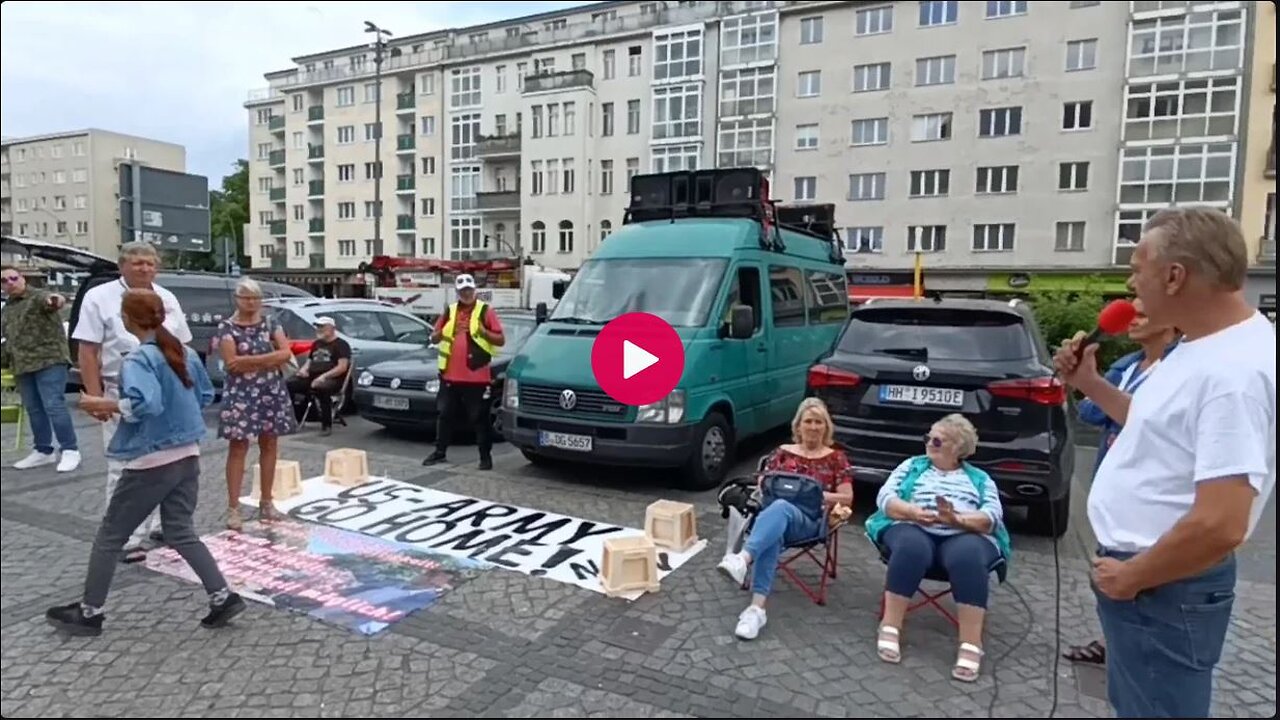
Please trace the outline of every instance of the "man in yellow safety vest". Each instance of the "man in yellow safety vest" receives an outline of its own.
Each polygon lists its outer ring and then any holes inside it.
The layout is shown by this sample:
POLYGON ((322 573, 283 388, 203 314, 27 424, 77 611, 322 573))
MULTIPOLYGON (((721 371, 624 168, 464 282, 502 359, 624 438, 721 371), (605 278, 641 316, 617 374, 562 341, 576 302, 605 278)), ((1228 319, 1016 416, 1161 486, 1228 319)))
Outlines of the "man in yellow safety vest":
POLYGON ((454 279, 458 298, 437 321, 431 340, 438 344, 440 381, 437 403, 438 412, 436 450, 422 462, 425 466, 444 462, 452 436, 454 418, 460 414, 475 431, 480 458, 479 468, 486 471, 492 468, 491 417, 484 393, 492 383, 490 364, 497 349, 506 343, 501 323, 493 308, 477 298, 476 284, 472 274, 460 274, 454 279))

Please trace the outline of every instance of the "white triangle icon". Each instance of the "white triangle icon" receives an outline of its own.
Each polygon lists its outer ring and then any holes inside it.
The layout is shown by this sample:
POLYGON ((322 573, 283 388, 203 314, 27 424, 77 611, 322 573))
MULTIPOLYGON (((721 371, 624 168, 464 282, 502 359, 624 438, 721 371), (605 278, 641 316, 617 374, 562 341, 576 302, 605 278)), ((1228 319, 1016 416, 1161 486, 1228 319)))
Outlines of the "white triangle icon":
POLYGON ((624 340, 623 347, 623 379, 627 380, 658 362, 659 358, 629 341, 624 340))

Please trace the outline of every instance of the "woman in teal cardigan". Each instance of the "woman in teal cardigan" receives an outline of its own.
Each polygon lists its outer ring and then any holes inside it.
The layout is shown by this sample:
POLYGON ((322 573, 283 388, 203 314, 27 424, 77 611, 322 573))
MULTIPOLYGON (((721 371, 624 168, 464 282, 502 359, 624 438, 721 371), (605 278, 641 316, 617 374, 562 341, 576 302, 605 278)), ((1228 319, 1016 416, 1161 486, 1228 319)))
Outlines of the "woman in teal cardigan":
POLYGON ((877 638, 878 655, 887 663, 901 662, 900 635, 906 611, 921 582, 930 570, 945 570, 957 607, 960 645, 951 676, 967 683, 977 679, 983 652, 982 632, 989 592, 989 574, 999 559, 1007 563, 1011 553, 1009 537, 1003 521, 1003 510, 997 488, 987 474, 964 460, 974 454, 978 440, 975 428, 962 414, 950 414, 935 423, 926 438, 926 454, 908 459, 898 466, 877 495, 878 510, 866 522, 867 537, 888 557, 883 616, 877 638))

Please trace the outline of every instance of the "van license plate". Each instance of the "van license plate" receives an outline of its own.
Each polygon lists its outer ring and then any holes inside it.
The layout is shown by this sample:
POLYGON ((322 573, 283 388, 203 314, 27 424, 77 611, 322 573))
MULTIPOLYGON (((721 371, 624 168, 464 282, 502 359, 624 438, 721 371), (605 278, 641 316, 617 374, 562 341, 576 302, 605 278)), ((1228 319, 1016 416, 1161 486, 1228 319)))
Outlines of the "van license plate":
POLYGON ((375 408, 395 410, 409 410, 410 405, 408 398, 378 395, 373 397, 373 405, 375 408))
POLYGON ((955 389, 915 386, 885 385, 880 387, 880 401, 886 403, 938 406, 958 408, 964 405, 964 391, 955 389))
POLYGON ((593 448, 593 436, 588 436, 544 431, 539 433, 539 445, 545 447, 552 447, 581 452, 591 452, 593 448))

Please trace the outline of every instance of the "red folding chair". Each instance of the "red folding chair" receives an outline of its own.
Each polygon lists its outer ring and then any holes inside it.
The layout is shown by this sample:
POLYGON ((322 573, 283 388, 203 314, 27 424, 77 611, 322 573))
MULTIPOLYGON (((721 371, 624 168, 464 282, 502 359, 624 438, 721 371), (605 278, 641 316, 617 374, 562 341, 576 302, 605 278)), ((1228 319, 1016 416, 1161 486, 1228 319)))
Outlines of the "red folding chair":
MULTIPOLYGON (((922 587, 917 590, 917 595, 923 599, 917 601, 913 600, 908 606, 906 615, 924 607, 931 607, 941 614, 955 627, 959 627, 958 619, 941 601, 952 595, 952 589, 945 570, 935 567, 926 572, 924 579, 946 585, 943 589, 931 592, 922 587)), ((988 569, 988 573, 995 573, 999 583, 1004 583, 1007 576, 1007 565, 1003 557, 998 557, 988 569)), ((875 545, 882 563, 887 566, 890 557, 887 549, 880 545, 875 545)), ((883 591, 880 597, 879 618, 883 619, 885 611, 885 601, 883 591)))

